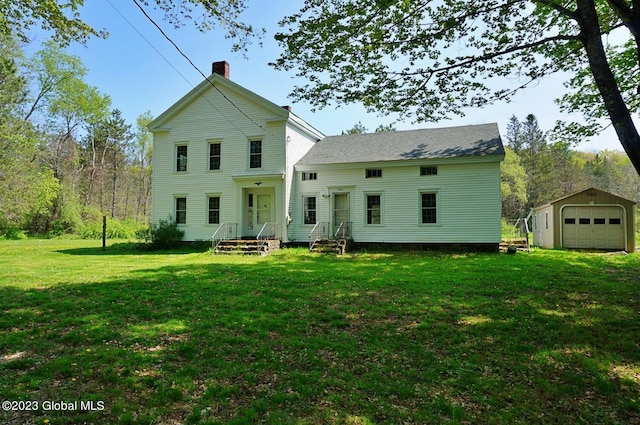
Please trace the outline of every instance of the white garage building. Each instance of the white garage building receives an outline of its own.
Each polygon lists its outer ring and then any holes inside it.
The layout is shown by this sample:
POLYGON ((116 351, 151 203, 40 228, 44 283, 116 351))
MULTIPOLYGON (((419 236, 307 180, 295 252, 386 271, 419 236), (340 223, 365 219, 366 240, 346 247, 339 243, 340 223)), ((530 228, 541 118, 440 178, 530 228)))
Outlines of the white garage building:
POLYGON ((533 209, 533 242, 535 246, 546 248, 561 248, 616 250, 635 251, 635 202, 594 188, 590 188, 583 191, 551 202, 533 209))

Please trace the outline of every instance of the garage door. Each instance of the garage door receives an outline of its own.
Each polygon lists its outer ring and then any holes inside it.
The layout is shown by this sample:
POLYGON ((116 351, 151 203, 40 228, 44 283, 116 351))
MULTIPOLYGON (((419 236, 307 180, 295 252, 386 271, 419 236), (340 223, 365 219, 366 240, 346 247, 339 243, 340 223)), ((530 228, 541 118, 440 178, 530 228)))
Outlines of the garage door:
POLYGON ((603 249, 625 249, 624 237, 625 233, 624 226, 624 212, 622 208, 617 206, 567 206, 562 209, 562 225, 563 247, 568 248, 603 249))

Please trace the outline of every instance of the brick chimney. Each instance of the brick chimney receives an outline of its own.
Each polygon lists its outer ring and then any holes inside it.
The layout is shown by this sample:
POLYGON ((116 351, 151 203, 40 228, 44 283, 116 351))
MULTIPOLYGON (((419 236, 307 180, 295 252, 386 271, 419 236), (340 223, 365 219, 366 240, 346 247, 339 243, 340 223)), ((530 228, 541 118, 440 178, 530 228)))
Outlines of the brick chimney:
POLYGON ((225 61, 220 61, 218 62, 213 62, 212 67, 212 73, 218 74, 222 76, 227 79, 229 79, 230 67, 229 63, 225 61))

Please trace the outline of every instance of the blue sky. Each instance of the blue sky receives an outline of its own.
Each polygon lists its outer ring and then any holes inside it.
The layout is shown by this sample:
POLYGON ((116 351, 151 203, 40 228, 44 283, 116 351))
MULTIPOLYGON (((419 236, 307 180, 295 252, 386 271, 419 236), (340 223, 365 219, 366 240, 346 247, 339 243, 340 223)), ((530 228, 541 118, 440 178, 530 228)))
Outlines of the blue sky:
MULTIPOLYGON (((120 109, 129 123, 134 123, 137 116, 148 110, 156 117, 203 80, 201 76, 160 33, 138 9, 132 1, 112 0, 90 0, 80 11, 82 18, 97 29, 106 29, 110 34, 107 40, 91 39, 86 46, 72 45, 67 52, 80 57, 89 71, 85 81, 112 97, 112 107, 120 109)), ((225 60, 230 63, 230 79, 279 105, 291 105, 294 112, 327 135, 338 134, 359 122, 372 131, 379 125, 393 123, 398 117, 393 116, 383 117, 367 112, 359 105, 338 108, 330 107, 313 112, 308 104, 292 102, 288 95, 297 81, 294 75, 272 69, 268 64, 279 56, 281 50, 272 37, 279 29, 277 24, 280 19, 298 11, 303 4, 303 0, 276 0, 268 2, 251 0, 244 17, 245 22, 267 29, 262 48, 257 43, 250 47, 247 59, 240 53, 231 53, 231 43, 220 29, 203 34, 193 28, 190 22, 176 31, 157 12, 147 9, 151 15, 180 48, 205 75, 210 75, 212 61, 225 60)), ((553 100, 563 92, 562 75, 541 81, 538 86, 530 88, 515 97, 511 103, 504 103, 474 110, 468 110, 466 116, 431 124, 427 123, 412 124, 410 121, 395 123, 397 130, 497 122, 504 139, 508 120, 514 114, 522 121, 529 112, 535 114, 543 130, 551 129, 557 119, 569 119, 560 114, 553 100)), ((579 146, 581 150, 595 151, 605 149, 623 150, 614 132, 610 129, 602 135, 579 146)), ((44 36, 33 33, 35 42, 41 41, 44 36)))

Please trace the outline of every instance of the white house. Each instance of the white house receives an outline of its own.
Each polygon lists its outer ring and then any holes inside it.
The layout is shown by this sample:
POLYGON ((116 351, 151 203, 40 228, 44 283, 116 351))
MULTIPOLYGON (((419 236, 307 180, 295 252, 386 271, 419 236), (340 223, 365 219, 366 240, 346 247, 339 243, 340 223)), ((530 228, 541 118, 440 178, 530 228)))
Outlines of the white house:
POLYGON ((331 235, 338 231, 357 242, 479 245, 496 250, 500 239, 500 166, 504 151, 496 124, 327 137, 286 108, 279 106, 229 80, 229 65, 225 62, 215 62, 211 76, 148 125, 154 136, 152 221, 172 216, 185 231, 185 240, 207 240, 224 224, 234 226, 237 237, 255 237, 267 226, 274 226, 273 234, 286 243, 308 243, 310 233, 321 226, 331 235))

